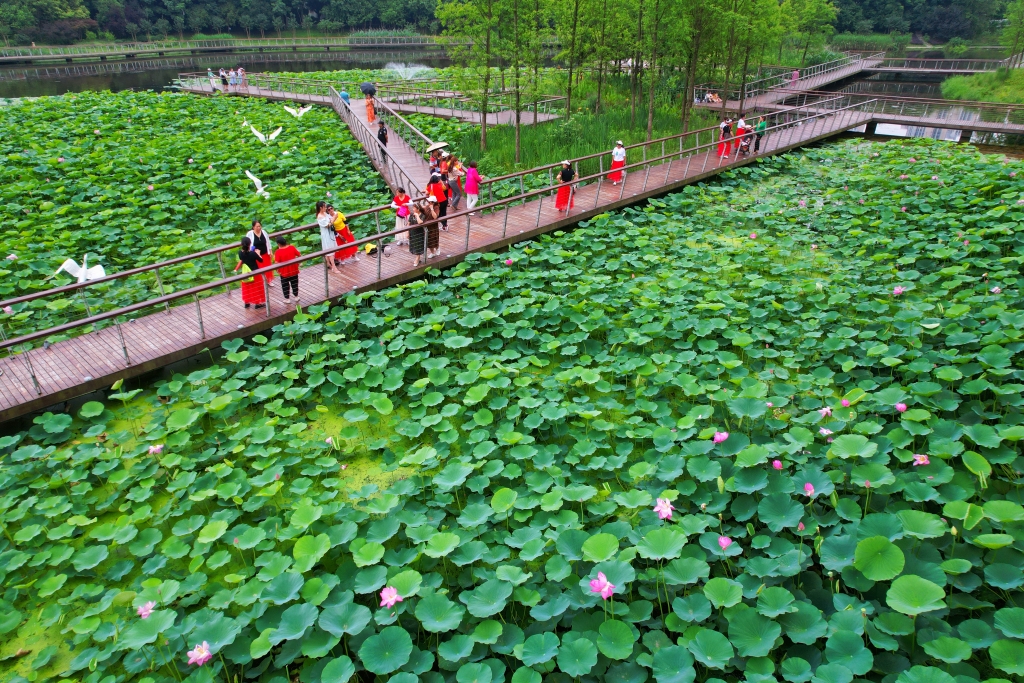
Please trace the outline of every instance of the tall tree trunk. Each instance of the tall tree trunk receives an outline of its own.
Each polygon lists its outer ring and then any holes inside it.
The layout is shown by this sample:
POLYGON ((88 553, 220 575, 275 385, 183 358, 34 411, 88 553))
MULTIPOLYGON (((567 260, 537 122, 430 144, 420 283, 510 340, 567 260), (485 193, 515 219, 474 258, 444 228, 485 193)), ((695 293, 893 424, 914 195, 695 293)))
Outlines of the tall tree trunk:
POLYGON ((736 0, 733 0, 731 10, 729 39, 728 43, 727 56, 724 87, 722 97, 722 112, 726 111, 729 99, 729 89, 732 72, 733 60, 735 43, 736 17, 736 0))
POLYGON ((481 126, 481 134, 480 151, 486 151, 487 133, 487 116, 489 100, 489 93, 491 74, 490 68, 491 58, 491 28, 490 23, 491 15, 489 11, 488 16, 489 24, 487 28, 485 43, 485 70, 483 86, 481 126))
POLYGON ((568 120, 571 116, 571 109, 573 82, 573 74, 576 52, 576 45, 579 13, 579 9, 581 0, 573 0, 573 13, 571 29, 567 86, 566 107, 566 119, 568 120))
POLYGON ((599 65, 597 96, 595 108, 595 113, 599 113, 601 109, 605 62, 606 56, 606 38, 607 16, 607 0, 604 0, 603 4, 600 40, 598 55, 599 65))
POLYGON ((688 132, 690 114, 692 110, 694 95, 696 74, 699 61, 699 55, 702 44, 704 25, 702 18, 693 16, 690 52, 687 62, 686 75, 686 84, 682 106, 681 115, 682 133, 688 132))
POLYGON ((658 32, 660 20, 660 0, 655 0, 655 7, 652 15, 654 19, 651 42, 652 46, 651 50, 650 73, 648 88, 648 110, 646 140, 648 141, 652 140, 654 119, 655 89, 657 81, 658 32))
POLYGON ((810 41, 811 43, 811 37, 809 33, 806 41, 801 60, 801 67, 805 66, 806 62, 806 56, 809 49, 810 41))
POLYGON ((740 89, 739 111, 741 116, 742 116, 744 110, 746 93, 745 88, 747 81, 747 72, 751 47, 749 42, 747 42, 745 51, 740 89))
POLYGON ((519 24, 519 6, 520 0, 513 0, 513 62, 514 76, 513 74, 515 129, 515 163, 520 163, 521 159, 521 109, 520 42, 521 34, 519 24))
POLYGON ((631 90, 630 94, 631 102, 631 109, 630 126, 633 127, 636 122, 636 110, 637 102, 642 91, 642 84, 643 52, 642 48, 643 38, 643 28, 644 0, 640 0, 639 5, 636 42, 634 48, 632 60, 631 79, 631 90))

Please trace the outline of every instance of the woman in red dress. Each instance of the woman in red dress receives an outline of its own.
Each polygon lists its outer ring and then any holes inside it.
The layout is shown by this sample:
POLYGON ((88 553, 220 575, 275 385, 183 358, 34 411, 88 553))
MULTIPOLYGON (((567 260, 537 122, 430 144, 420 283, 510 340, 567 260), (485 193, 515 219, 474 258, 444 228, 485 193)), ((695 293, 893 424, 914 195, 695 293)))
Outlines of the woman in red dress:
POLYGON ((572 184, 577 178, 577 174, 572 170, 569 160, 562 161, 562 168, 559 173, 559 179, 562 184, 557 191, 555 209, 561 211, 566 211, 574 207, 574 200, 572 188, 572 184))
POLYGON ((608 176, 608 180, 615 184, 621 182, 623 178, 623 171, 616 169, 621 169, 625 166, 626 160, 626 150, 621 139, 616 144, 611 153, 612 157, 612 163, 610 169, 612 171, 608 176))
MULTIPOLYGON (((246 309, 253 305, 257 309, 263 308, 266 303, 266 294, 264 283, 264 277, 269 284, 272 277, 272 273, 250 276, 250 278, 241 282, 242 299, 246 309)), ((273 264, 269 255, 261 257, 258 253, 252 250, 252 241, 247 237, 242 237, 241 248, 238 255, 239 259, 234 271, 241 269, 244 274, 273 264)))
MULTIPOLYGON (((336 239, 339 246, 355 242, 354 235, 346 224, 344 215, 336 211, 333 206, 328 206, 328 211, 332 218, 332 223, 336 233, 336 239)), ((357 254, 359 248, 355 246, 351 246, 338 250, 334 255, 336 264, 344 264, 348 259, 359 260, 357 254)))

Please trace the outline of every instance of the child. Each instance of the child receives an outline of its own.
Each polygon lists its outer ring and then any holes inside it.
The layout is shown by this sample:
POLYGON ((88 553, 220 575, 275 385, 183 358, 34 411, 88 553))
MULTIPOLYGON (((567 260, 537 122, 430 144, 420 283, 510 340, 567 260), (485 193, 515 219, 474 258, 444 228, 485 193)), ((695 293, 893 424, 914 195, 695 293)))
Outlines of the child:
MULTIPOLYGON (((283 294, 285 300, 289 300, 289 288, 294 295, 298 300, 298 281, 299 267, 297 263, 278 269, 278 273, 281 278, 281 283, 283 294)), ((274 253, 274 261, 278 264, 296 259, 301 255, 296 247, 288 244, 284 236, 279 235, 275 240, 279 248, 274 253)))

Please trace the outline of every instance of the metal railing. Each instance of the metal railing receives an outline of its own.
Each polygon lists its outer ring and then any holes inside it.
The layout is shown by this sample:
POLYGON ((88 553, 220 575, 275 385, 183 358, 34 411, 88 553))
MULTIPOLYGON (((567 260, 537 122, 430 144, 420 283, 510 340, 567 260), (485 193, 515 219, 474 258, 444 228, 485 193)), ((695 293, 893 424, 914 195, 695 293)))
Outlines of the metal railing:
MULTIPOLYGON (((64 335, 84 326, 110 321, 116 326, 126 366, 132 364, 132 353, 128 348, 118 319, 162 307, 169 310, 172 304, 194 303, 197 320, 198 343, 206 339, 199 297, 223 287, 229 288, 256 275, 269 274, 282 266, 276 264, 251 272, 222 278, 218 281, 172 293, 48 329, 1 341, 0 348, 20 351, 38 394, 42 394, 31 360, 31 344, 56 335, 64 335)), ((864 105, 860 104, 802 116, 771 126, 765 131, 765 151, 786 149, 865 122, 864 105)), ((713 168, 728 168, 741 161, 737 153, 715 163, 711 153, 720 142, 713 140, 684 149, 674 150, 664 155, 625 165, 624 173, 644 173, 642 187, 632 195, 645 194, 653 171, 665 167, 663 179, 656 187, 667 186, 674 163, 686 162, 681 179, 702 177, 710 163, 713 168), (690 174, 690 166, 695 160, 701 168, 690 174)), ((371 243, 377 245, 376 277, 373 284, 403 273, 416 272, 416 267, 402 267, 393 260, 384 272, 384 240, 415 230, 466 221, 462 250, 446 256, 461 255, 471 250, 473 216, 467 209, 416 226, 389 231, 356 240, 348 245, 358 248, 371 243)), ((561 187, 562 182, 476 207, 472 211, 493 214, 504 212, 500 242, 508 238, 508 213, 512 207, 536 200, 538 210, 529 214, 536 217, 526 224, 518 223, 514 226, 518 233, 539 229, 545 199, 561 187)), ((579 210, 581 216, 596 211, 601 205, 601 191, 608 173, 602 172, 577 179, 576 186, 585 188, 596 183, 593 206, 579 210)), ((288 262, 293 266, 313 262, 339 250, 332 248, 315 252, 288 262)), ((332 298, 328 273, 324 268, 324 299, 332 298)), ((272 315, 268 285, 264 279, 266 298, 266 318, 272 315)), ((617 197, 604 204, 613 204, 623 199, 626 186, 624 181, 617 197)), ((575 188, 570 191, 570 203, 580 192, 575 188)), ((565 217, 570 215, 572 208, 565 208, 565 217)), ((74 284, 63 290, 76 289, 74 284)))
POLYGON ((878 64, 867 68, 874 70, 907 71, 918 71, 956 73, 970 73, 990 71, 994 71, 1006 65, 1006 60, 976 59, 933 59, 911 58, 885 58, 878 64))
POLYGON ((296 47, 345 47, 352 46, 365 47, 407 45, 411 46, 461 44, 465 41, 448 37, 441 40, 433 36, 352 36, 344 37, 232 39, 204 40, 176 40, 59 46, 13 47, 0 49, 0 57, 61 57, 92 56, 116 54, 133 54, 187 50, 242 49, 280 49, 296 47))
POLYGON ((882 97, 874 94, 850 92, 806 91, 788 91, 788 96, 781 102, 788 103, 798 102, 801 106, 814 107, 815 99, 827 98, 832 99, 841 94, 851 104, 873 102, 871 113, 881 118, 886 116, 915 119, 907 122, 927 127, 931 124, 946 124, 959 123, 976 130, 986 130, 991 128, 1004 129, 992 132, 1007 132, 1024 133, 1024 105, 925 98, 901 97, 882 97))
POLYGON ((743 84, 742 88, 734 87, 727 88, 707 83, 694 87, 695 98, 702 100, 705 95, 715 93, 725 100, 751 99, 759 95, 784 88, 798 87, 801 81, 807 81, 827 73, 835 72, 857 64, 862 68, 868 68, 868 64, 884 59, 884 52, 865 56, 851 52, 847 52, 838 59, 801 69, 791 69, 787 72, 775 73, 743 84), (798 77, 794 79, 794 72, 798 77))

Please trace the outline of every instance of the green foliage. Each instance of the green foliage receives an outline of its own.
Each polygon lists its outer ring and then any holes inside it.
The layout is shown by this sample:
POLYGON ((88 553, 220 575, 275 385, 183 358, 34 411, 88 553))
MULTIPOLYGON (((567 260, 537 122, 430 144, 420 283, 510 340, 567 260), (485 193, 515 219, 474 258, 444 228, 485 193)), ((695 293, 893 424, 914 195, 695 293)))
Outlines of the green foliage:
POLYGON ((160 380, 124 408, 100 400, 71 414, 46 412, 28 430, 0 439, 1 657, 38 643, 32 656, 4 660, 19 677, 171 681, 290 676, 306 682, 363 679, 537 683, 546 675, 666 683, 780 677, 793 683, 863 679, 918 683, 1023 675, 1024 629, 1019 441, 1022 437, 1020 224, 1024 199, 1012 165, 962 146, 922 141, 882 145, 845 142, 759 163, 719 179, 495 254, 480 254, 424 280, 305 311, 270 334, 224 344, 233 359, 160 380), (121 427, 122 415, 140 407, 146 415, 138 439, 121 427), (205 641, 214 657, 201 668, 186 665, 186 652, 205 641), (260 388, 310 389, 270 402, 260 388), (661 519, 653 509, 657 498, 672 502, 671 518, 661 519))
POLYGON ((1017 104, 1024 104, 1024 69, 1001 69, 994 72, 981 73, 968 76, 953 76, 943 81, 941 85, 943 97, 949 99, 1017 104))

